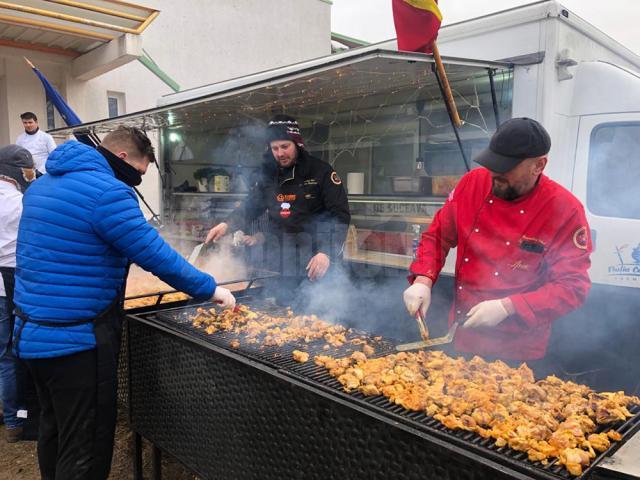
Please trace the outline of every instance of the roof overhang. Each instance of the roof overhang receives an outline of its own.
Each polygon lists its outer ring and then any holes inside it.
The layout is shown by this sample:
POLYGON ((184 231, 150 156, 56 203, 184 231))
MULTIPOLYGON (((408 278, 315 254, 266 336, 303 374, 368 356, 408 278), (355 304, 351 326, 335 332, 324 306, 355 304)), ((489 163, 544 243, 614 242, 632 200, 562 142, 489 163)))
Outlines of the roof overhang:
POLYGON ((159 14, 158 10, 118 0, 22 0, 17 2, 0 1, 0 46, 47 53, 77 60, 103 47, 102 52, 73 66, 74 76, 83 79, 91 78, 141 55, 141 51, 131 46, 139 42, 137 38, 159 14), (114 52, 121 56, 116 61, 113 57, 114 52), (103 63, 96 65, 96 61, 103 63))

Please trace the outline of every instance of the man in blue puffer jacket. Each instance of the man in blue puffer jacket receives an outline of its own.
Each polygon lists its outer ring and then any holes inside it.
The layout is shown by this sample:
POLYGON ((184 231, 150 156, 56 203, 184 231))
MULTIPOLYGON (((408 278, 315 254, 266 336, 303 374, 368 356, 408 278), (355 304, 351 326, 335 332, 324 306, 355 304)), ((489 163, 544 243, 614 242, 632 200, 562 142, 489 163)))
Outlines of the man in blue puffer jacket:
POLYGON ((24 197, 24 206, 18 234, 15 286, 16 324, 14 332, 14 350, 27 364, 34 378, 42 410, 38 444, 38 457, 42 479, 107 479, 110 470, 116 415, 117 364, 119 351, 122 314, 121 301, 128 262, 135 262, 175 288, 201 300, 213 299, 226 307, 234 307, 235 299, 229 291, 218 286, 212 277, 197 270, 168 245, 146 221, 140 209, 132 187, 139 184, 150 162, 154 160, 153 147, 144 133, 136 129, 121 127, 107 135, 98 150, 75 141, 69 141, 52 152, 46 163, 47 174, 34 183, 24 197))

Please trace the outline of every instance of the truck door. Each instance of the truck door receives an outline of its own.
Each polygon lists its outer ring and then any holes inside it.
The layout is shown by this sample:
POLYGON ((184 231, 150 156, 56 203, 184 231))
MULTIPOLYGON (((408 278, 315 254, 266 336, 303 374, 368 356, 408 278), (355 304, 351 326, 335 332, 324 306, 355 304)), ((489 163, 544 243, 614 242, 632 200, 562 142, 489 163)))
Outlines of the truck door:
POLYGON ((640 288, 640 112, 584 116, 580 118, 574 177, 574 192, 584 202, 594 244, 590 274, 593 284, 640 288))

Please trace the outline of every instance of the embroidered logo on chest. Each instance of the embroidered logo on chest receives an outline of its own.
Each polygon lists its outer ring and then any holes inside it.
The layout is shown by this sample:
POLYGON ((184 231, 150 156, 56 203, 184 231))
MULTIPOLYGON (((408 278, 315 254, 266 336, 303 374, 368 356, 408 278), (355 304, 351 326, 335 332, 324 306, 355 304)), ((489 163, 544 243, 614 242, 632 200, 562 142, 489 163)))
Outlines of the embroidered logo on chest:
POLYGON ((288 202, 284 202, 280 204, 281 209, 280 214, 281 217, 286 219, 287 218, 291 215, 291 209, 290 211, 291 206, 288 202))
POLYGON ((296 200, 297 196, 294 194, 278 194, 275 199, 279 202, 292 202, 296 200))

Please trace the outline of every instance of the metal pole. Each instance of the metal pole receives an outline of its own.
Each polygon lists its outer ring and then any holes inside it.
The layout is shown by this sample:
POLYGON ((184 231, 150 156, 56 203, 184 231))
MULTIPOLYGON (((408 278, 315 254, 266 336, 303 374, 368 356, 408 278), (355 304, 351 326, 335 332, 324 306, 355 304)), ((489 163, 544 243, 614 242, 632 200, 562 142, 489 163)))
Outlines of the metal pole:
MULTIPOLYGON (((453 119, 450 111, 450 115, 449 116, 454 133, 467 171, 471 170, 469 162, 464 150, 463 146, 461 142, 460 136, 453 119)), ((434 73, 436 77, 439 86, 444 98, 444 90, 442 82, 436 68, 434 68, 434 73)), ((449 104, 445 102, 447 109, 449 109, 449 104)))
POLYGON ((495 70, 490 68, 489 67, 488 71, 492 100, 493 107, 495 118, 496 126, 496 130, 501 123, 500 118, 495 89, 494 78, 495 70))
POLYGON ((152 216, 152 218, 160 225, 158 226, 163 226, 163 224, 160 218, 154 211, 146 201, 144 197, 141 193, 137 188, 138 187, 133 187, 134 190, 140 199, 150 212, 152 216))

